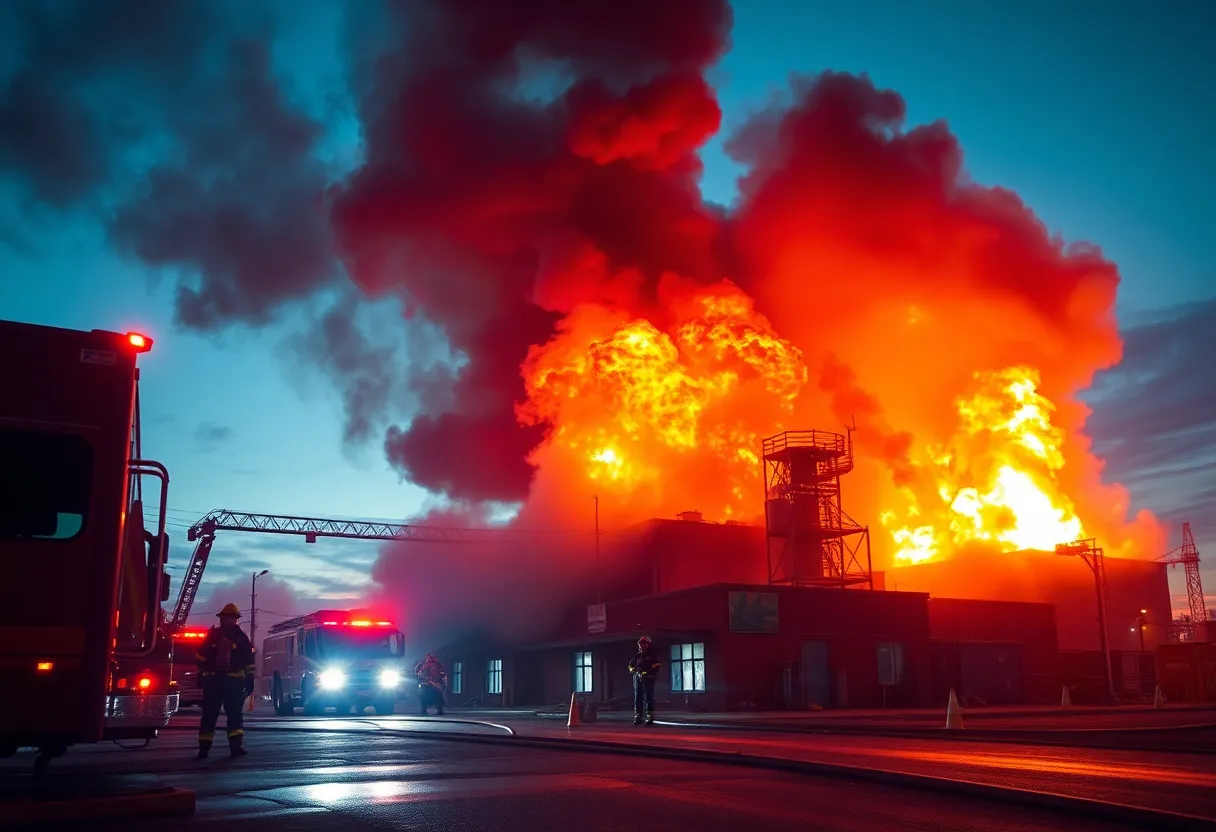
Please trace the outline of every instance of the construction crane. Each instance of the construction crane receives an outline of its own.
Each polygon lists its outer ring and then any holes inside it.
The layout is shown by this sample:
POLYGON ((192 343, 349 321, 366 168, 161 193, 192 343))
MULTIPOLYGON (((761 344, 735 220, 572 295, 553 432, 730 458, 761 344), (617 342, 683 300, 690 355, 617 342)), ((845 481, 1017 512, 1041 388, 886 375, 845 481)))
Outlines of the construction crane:
POLYGON ((330 538, 389 541, 394 540, 435 543, 466 544, 536 536, 537 532, 508 529, 460 528, 367 521, 247 513, 228 510, 214 510, 187 529, 187 540, 196 544, 173 611, 162 627, 167 636, 177 632, 187 623, 217 532, 221 531, 250 532, 302 536, 307 543, 315 543, 319 537, 330 538))
POLYGON ((1199 553, 1193 537, 1189 521, 1182 524, 1182 545, 1156 560, 1172 565, 1182 564, 1184 568, 1187 596, 1190 613, 1189 622, 1183 622, 1178 631, 1179 637, 1187 641, 1195 640, 1198 635, 1198 625, 1208 620, 1199 566, 1199 553))

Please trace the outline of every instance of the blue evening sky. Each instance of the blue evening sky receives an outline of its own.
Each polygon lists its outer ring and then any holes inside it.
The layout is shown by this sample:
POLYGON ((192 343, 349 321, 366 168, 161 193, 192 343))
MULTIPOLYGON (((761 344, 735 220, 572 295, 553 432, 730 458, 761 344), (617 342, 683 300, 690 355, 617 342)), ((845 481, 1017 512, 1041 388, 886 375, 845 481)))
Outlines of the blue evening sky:
MULTIPOLYGON (((807 2, 737 2, 733 49, 712 75, 726 115, 726 129, 706 150, 705 196, 720 203, 731 201, 737 172, 720 148, 730 128, 787 86, 789 75, 831 69, 864 73, 905 96, 912 124, 944 118, 961 141, 970 175, 979 182, 1016 189, 1050 228, 1069 239, 1095 242, 1119 265, 1124 277, 1119 309, 1124 324, 1159 309, 1196 302, 1216 295, 1216 259, 1213 255, 1216 101, 1208 89, 1216 76, 1211 44, 1216 41, 1216 4, 1204 0, 980 3, 939 0, 867 0, 807 2)), ((330 377, 302 364, 284 344, 303 321, 301 309, 269 329, 236 329, 206 337, 173 327, 172 284, 108 249, 104 231, 88 212, 58 214, 32 209, 15 186, 0 180, 0 317, 71 327, 145 330, 156 338, 155 350, 144 362, 145 452, 170 466, 175 575, 181 574, 188 556, 183 527, 212 508, 327 516, 401 518, 417 513, 427 496, 388 469, 376 440, 354 451, 343 443, 342 402, 330 377)), ((229 582, 265 564, 301 592, 356 596, 376 553, 376 544, 320 544, 307 550, 250 535, 228 535, 217 547, 210 579, 229 582)), ((294 92, 331 108, 327 153, 350 162, 358 158, 358 129, 346 107, 336 106, 316 89, 341 73, 334 4, 307 2, 275 46, 276 63, 294 92)), ((1137 502, 1168 515, 1175 502, 1192 499, 1158 476, 1137 484, 1134 470, 1127 472, 1137 502)), ((1194 516, 1201 547, 1216 564, 1216 525, 1194 516)), ((379 310, 380 326, 392 328, 394 309, 379 310)), ((1208 570, 1209 593, 1216 589, 1216 571, 1208 570)))

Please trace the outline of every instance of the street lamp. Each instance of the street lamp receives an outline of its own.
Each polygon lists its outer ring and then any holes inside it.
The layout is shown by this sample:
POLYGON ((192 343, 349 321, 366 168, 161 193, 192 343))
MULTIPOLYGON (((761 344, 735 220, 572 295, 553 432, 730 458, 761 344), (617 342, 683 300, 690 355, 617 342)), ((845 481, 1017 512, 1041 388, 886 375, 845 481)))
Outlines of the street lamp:
MULTIPOLYGON (((255 643, 256 625, 256 582, 258 578, 268 574, 269 569, 264 569, 259 573, 253 573, 251 583, 250 622, 250 628, 249 637, 255 660, 255 667, 257 666, 258 654, 255 643)), ((250 696, 248 708, 251 712, 253 710, 256 694, 250 696)))
POLYGON ((1144 637, 1147 626, 1147 609, 1141 609, 1137 618, 1137 629, 1139 633, 1139 645, 1142 658, 1145 651, 1144 637))
POLYGON ((1115 691, 1106 614, 1106 581, 1104 563, 1104 550, 1096 545, 1096 539, 1091 538, 1057 545, 1054 552, 1058 555, 1079 557, 1090 569, 1093 574, 1097 604, 1097 619, 1106 677, 1108 701, 1112 704, 1117 703, 1117 696, 1115 691))

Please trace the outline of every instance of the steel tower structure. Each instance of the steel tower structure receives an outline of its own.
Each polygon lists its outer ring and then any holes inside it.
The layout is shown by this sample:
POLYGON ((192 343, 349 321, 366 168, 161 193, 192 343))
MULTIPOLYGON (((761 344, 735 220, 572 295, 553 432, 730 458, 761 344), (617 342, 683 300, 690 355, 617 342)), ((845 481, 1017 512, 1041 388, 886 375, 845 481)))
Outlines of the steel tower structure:
POLYGON ((846 435, 816 430, 788 431, 763 440, 762 457, 765 492, 767 546, 770 583, 800 586, 846 586, 867 585, 873 589, 869 530, 849 517, 841 505, 841 477, 853 469, 854 461, 851 431, 846 435))

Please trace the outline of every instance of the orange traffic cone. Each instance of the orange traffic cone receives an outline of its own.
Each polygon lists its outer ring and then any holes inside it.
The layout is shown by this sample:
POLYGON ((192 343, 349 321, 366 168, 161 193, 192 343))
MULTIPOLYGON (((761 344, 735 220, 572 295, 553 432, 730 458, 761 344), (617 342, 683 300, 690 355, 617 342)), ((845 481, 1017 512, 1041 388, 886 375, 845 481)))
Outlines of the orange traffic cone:
POLYGON ((1064 685, 1062 692, 1061 705, 1062 709, 1067 709, 1071 707, 1071 702, 1069 688, 1064 685))
POLYGON ((569 710, 567 728, 574 728, 579 727, 581 723, 578 703, 577 698, 577 693, 572 693, 569 710))
POLYGON ((954 689, 950 688, 946 722, 946 728, 949 730, 961 730, 963 726, 961 711, 954 689))

